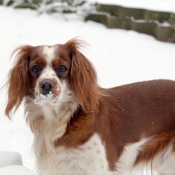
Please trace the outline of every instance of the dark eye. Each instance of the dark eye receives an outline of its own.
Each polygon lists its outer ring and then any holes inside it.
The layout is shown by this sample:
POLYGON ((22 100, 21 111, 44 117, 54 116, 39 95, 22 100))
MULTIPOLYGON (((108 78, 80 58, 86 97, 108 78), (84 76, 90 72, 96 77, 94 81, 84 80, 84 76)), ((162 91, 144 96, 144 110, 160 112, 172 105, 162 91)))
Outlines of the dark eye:
POLYGON ((56 70, 57 73, 63 73, 68 69, 64 66, 59 66, 56 70))
POLYGON ((40 71, 40 67, 36 65, 32 67, 32 71, 35 73, 39 73, 40 71))

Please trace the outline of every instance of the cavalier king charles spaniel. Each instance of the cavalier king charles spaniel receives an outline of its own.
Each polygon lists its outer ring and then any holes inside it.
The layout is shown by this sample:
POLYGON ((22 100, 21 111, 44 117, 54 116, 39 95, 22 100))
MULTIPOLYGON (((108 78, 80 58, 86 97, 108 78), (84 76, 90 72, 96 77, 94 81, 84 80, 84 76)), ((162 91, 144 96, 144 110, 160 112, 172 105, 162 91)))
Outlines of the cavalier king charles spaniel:
POLYGON ((137 173, 146 175, 144 170, 146 166, 153 173, 157 173, 163 175, 175 175, 175 82, 170 80, 157 80, 141 82, 105 89, 98 86, 96 73, 90 61, 80 52, 80 48, 84 45, 84 42, 73 38, 64 44, 35 46, 25 45, 18 48, 12 53, 16 56, 14 64, 9 73, 9 77, 6 84, 8 87, 8 100, 5 112, 8 117, 17 110, 23 100, 25 104, 26 119, 34 135, 34 142, 33 146, 36 157, 36 162, 37 170, 40 175, 67 175, 71 174, 78 175, 96 175, 100 174, 109 175, 121 175, 137 173))

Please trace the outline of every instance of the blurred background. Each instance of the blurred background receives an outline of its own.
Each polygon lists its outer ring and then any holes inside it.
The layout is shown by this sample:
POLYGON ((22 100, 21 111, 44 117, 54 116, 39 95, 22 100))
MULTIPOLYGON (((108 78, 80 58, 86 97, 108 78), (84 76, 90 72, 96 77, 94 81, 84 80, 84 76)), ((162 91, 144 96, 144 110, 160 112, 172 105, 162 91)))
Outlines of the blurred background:
MULTIPOLYGON (((170 79, 175 80, 175 0, 149 0, 145 1, 141 0, 69 0, 0 0, 0 83, 2 87, 5 82, 9 71, 15 58, 9 59, 12 52, 18 46, 27 44, 35 46, 40 45, 47 45, 60 44, 64 43, 70 39, 76 37, 85 41, 89 44, 81 50, 86 57, 91 60, 97 72, 99 85, 105 88, 141 81, 156 79, 170 79)), ((19 152, 22 156, 24 166, 35 172, 35 164, 32 150, 33 136, 28 126, 26 126, 24 113, 22 104, 11 121, 5 117, 4 112, 7 96, 7 89, 6 87, 1 90, 0 99, 0 151, 12 151, 19 152)))

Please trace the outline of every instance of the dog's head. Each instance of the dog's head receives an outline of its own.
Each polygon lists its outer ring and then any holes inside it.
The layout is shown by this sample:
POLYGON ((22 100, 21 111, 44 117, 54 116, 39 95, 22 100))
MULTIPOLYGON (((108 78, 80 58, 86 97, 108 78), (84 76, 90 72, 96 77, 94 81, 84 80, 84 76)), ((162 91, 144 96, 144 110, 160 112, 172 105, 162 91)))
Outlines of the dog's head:
POLYGON ((66 42, 68 43, 49 46, 37 46, 35 47, 27 45, 17 48, 13 53, 17 55, 13 66, 9 73, 9 78, 7 82, 8 88, 8 103, 5 112, 8 117, 12 109, 17 109, 21 103, 24 97, 28 97, 36 103, 41 106, 48 102, 51 105, 58 104, 66 101, 69 102, 69 98, 73 93, 76 98, 79 104, 84 111, 88 112, 97 110, 98 101, 99 97, 99 90, 97 84, 97 79, 95 70, 90 62, 79 50, 84 43, 79 40, 73 39, 66 42))

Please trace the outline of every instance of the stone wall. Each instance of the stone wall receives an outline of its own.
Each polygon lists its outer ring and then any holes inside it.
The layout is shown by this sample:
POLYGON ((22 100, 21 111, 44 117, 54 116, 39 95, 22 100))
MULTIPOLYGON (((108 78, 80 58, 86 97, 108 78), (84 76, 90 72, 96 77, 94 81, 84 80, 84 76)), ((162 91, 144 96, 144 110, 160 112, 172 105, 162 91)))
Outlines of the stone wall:
POLYGON ((117 28, 129 30, 133 30, 138 32, 148 34, 153 36, 159 40, 162 41, 175 43, 175 14, 173 13, 155 11, 143 9, 131 8, 121 7, 123 6, 109 5, 97 4, 97 12, 95 13, 89 14, 86 18, 86 20, 92 20, 97 22, 102 23, 108 27, 109 28, 117 28))

